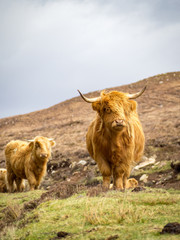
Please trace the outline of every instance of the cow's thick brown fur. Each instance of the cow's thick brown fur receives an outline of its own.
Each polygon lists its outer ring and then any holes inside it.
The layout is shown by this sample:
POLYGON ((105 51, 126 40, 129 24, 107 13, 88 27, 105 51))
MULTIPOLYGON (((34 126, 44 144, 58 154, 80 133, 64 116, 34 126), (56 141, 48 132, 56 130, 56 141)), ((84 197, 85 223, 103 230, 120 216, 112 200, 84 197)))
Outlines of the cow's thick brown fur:
POLYGON ((133 165, 141 159, 143 153, 144 147, 144 135, 143 131, 137 112, 137 103, 133 100, 129 99, 129 95, 121 92, 113 91, 108 93, 104 92, 101 93, 101 97, 96 101, 92 103, 92 108, 98 113, 94 121, 90 125, 86 137, 87 148, 91 156, 97 163, 101 173, 103 177, 103 185, 105 188, 109 188, 111 175, 113 175, 114 185, 117 189, 128 188, 131 184, 127 186, 127 180, 130 175, 131 169, 133 165))
POLYGON ((6 147, 5 150, 6 161, 7 175, 8 188, 10 192, 13 192, 14 190, 13 182, 15 181, 17 187, 17 191, 23 191, 24 187, 23 183, 23 179, 27 179, 30 186, 30 190, 37 189, 42 179, 46 172, 47 162, 51 155, 51 147, 55 145, 54 141, 44 137, 37 136, 35 139, 30 142, 22 141, 18 140, 9 142, 6 147))
POLYGON ((0 168, 0 192, 4 192, 2 193, 7 192, 7 177, 6 179, 7 175, 7 170, 3 168, 0 168))

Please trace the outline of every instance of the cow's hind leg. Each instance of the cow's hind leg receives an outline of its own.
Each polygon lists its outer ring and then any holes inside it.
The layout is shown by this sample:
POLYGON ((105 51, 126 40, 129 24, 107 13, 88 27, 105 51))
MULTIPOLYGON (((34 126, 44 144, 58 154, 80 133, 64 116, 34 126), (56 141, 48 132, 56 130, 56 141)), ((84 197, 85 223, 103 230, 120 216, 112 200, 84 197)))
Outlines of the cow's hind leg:
POLYGON ((18 192, 22 192, 24 188, 23 179, 16 177, 15 181, 17 186, 17 190, 18 192))
POLYGON ((7 171, 7 177, 8 191, 12 193, 12 191, 13 193, 15 189, 14 184, 14 180, 16 179, 16 175, 11 171, 7 171))

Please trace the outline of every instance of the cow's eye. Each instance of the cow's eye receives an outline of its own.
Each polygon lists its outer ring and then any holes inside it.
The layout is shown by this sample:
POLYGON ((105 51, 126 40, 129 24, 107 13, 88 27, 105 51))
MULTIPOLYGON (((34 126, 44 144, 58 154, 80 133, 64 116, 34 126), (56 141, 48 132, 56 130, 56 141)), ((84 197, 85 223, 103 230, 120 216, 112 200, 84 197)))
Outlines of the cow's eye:
POLYGON ((36 149, 37 148, 41 147, 40 146, 40 145, 37 141, 35 144, 36 149))
POLYGON ((111 111, 112 110, 108 107, 107 107, 103 109, 105 111, 103 112, 110 113, 111 111))
POLYGON ((110 113, 111 111, 110 107, 109 109, 108 107, 106 110, 107 113, 110 113))

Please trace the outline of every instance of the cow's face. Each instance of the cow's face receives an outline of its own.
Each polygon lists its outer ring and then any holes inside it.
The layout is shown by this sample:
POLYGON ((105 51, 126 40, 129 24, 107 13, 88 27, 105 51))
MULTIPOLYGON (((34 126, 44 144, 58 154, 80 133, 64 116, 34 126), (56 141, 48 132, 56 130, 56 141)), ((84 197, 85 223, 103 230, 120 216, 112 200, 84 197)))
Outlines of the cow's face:
POLYGON ((83 100, 89 103, 92 103, 92 108, 96 111, 97 111, 102 120, 104 126, 111 130, 120 131, 122 131, 126 127, 130 129, 129 119, 131 118, 131 114, 136 114, 136 102, 132 100, 137 98, 143 94, 146 88, 146 85, 141 91, 133 94, 124 93, 116 91, 110 92, 108 93, 102 92, 100 97, 92 98, 88 98, 83 95, 78 89, 78 91, 83 100))
POLYGON ((31 144, 33 151, 35 155, 38 159, 45 160, 50 158, 51 156, 51 147, 55 146, 55 141, 52 140, 45 137, 37 137, 29 144, 31 144))
POLYGON ((92 106, 95 111, 97 111, 103 122, 104 126, 108 128, 110 130, 117 131, 121 131, 127 127, 128 127, 128 121, 130 116, 132 112, 136 110, 136 102, 129 99, 126 94, 119 92, 113 91, 115 92, 106 93, 102 92, 101 97, 101 99, 96 102, 92 103, 92 106))

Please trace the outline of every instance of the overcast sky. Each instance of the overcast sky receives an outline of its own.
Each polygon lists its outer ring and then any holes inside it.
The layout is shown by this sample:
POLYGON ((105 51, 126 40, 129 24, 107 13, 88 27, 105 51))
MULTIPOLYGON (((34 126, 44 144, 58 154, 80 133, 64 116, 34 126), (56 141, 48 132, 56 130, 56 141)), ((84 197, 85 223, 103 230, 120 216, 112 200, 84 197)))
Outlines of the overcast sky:
POLYGON ((0 0, 0 118, 29 112, 46 108, 78 95, 77 89, 80 89, 83 93, 128 84, 158 74, 180 70, 180 0, 174 0, 53 0, 0 0))

